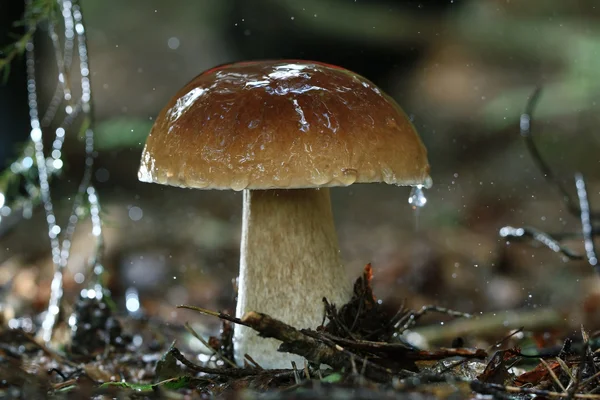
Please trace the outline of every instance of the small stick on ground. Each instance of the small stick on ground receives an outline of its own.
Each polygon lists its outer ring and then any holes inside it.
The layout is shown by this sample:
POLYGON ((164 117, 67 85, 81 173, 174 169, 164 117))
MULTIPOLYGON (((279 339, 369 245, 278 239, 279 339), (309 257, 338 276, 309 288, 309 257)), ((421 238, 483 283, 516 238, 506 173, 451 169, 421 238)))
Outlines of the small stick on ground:
POLYGON ((244 357, 246 361, 247 361, 256 368, 262 370, 264 370, 264 368, 257 363, 249 354, 245 354, 244 357))
POLYGON ((556 398, 569 398, 593 400, 600 400, 600 394, 597 395, 593 394, 575 394, 571 396, 567 393, 562 393, 538 389, 520 387, 510 386, 504 386, 500 384, 486 383, 479 381, 472 381, 470 385, 472 390, 481 394, 489 394, 494 395, 498 393, 529 394, 543 397, 556 398))
POLYGON ((211 316, 215 317, 234 323, 246 326, 250 326, 248 324, 244 323, 241 319, 237 318, 225 313, 221 313, 198 307, 189 305, 179 305, 175 308, 189 309, 190 310, 196 311, 202 314, 211 316))
POLYGON ((564 393, 568 393, 567 392, 565 388, 562 384, 553 370, 550 366, 543 358, 539 358, 539 360, 544 366, 553 380, 555 384, 559 387, 560 387, 563 392, 564 393))
POLYGON ((400 320, 396 325, 396 327, 400 326, 403 322, 405 324, 399 329, 399 333, 401 333, 413 326, 414 326, 419 319, 428 313, 435 312, 448 315, 452 317, 461 318, 473 318, 473 315, 445 308, 432 305, 423 306, 420 311, 409 313, 400 320))
POLYGON ((413 329, 412 332, 418 334, 429 344, 448 342, 456 338, 467 335, 472 336, 493 336, 504 330, 516 329, 521 327, 525 330, 537 330, 551 328, 559 326, 564 323, 564 315, 558 311, 553 309, 537 309, 535 310, 521 310, 499 313, 484 314, 476 318, 457 320, 447 323, 442 326, 429 326, 413 329))
POLYGON ((234 368, 237 368, 237 365, 232 361, 223 355, 219 350, 214 348, 203 338, 186 322, 184 325, 187 331, 191 334, 197 339, 215 355, 217 355, 220 359, 234 368))
MULTIPOLYGON (((267 315, 255 312, 248 312, 243 316, 242 321, 244 324, 259 332, 260 336, 268 338, 274 338, 283 342, 278 351, 285 351, 299 355, 316 364, 325 364, 329 365, 335 369, 341 370, 350 367, 352 358, 361 362, 365 362, 364 358, 352 353, 339 345, 315 332, 304 330, 300 331, 278 320, 274 319, 267 315)), ((371 362, 366 361, 368 366, 366 372, 366 376, 377 381, 387 381, 392 373, 392 371, 371 362)))
MULTIPOLYGON (((221 376, 225 376, 233 378, 241 378, 260 374, 262 370, 250 368, 238 368, 234 369, 226 368, 211 368, 198 365, 186 359, 184 355, 176 348, 172 348, 170 352, 172 356, 192 371, 199 373, 203 373, 211 375, 221 376)), ((289 370, 280 370, 284 372, 289 370)))

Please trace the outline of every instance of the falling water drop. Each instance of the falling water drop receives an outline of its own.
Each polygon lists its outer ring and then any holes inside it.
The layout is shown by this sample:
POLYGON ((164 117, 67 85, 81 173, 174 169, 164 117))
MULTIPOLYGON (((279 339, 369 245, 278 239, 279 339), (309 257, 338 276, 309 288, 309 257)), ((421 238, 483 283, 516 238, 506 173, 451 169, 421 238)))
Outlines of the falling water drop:
POLYGON ((425 206, 427 202, 427 199, 423 191, 423 185, 417 185, 412 187, 409 197, 408 201, 411 206, 416 210, 425 206))
MULTIPOLYGON (((424 185, 419 184, 412 187, 409 197, 408 202, 412 207, 415 213, 415 230, 419 231, 419 221, 420 209, 426 205, 427 199, 423 191, 424 185)), ((425 182, 430 184, 428 185, 431 186, 430 182, 425 182)))

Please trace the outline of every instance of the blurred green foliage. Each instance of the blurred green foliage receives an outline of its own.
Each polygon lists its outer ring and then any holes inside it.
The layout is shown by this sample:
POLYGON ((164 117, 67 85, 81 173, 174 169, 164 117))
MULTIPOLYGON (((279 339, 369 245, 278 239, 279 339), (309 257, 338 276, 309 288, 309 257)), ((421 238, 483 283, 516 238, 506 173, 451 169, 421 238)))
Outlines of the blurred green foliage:
POLYGON ((127 117, 117 117, 97 123, 95 129, 96 135, 95 146, 100 151, 106 151, 117 150, 125 148, 142 148, 145 142, 153 123, 152 121, 139 118, 127 117))
POLYGON ((16 57, 21 55, 25 52, 27 43, 31 40, 39 24, 50 19, 54 20, 57 16, 59 12, 59 7, 57 2, 53 0, 33 0, 26 8, 25 14, 22 21, 19 21, 15 26, 26 26, 25 34, 21 36, 15 36, 14 42, 5 48, 0 50, 0 72, 5 82, 10 72, 10 66, 12 62, 16 57))
POLYGON ((473 47, 476 52, 483 54, 488 53, 501 64, 512 60, 513 68, 518 74, 519 68, 525 72, 533 67, 539 69, 539 77, 527 85, 506 88, 502 93, 487 104, 482 113, 483 122, 493 130, 500 130, 512 125, 518 120, 526 101, 536 85, 544 85, 544 97, 536 111, 537 117, 542 119, 566 116, 597 108, 600 90, 600 29, 598 25, 582 23, 581 16, 561 17, 559 23, 555 18, 562 9, 568 6, 567 2, 548 1, 544 4, 534 2, 539 7, 534 12, 528 13, 522 10, 516 15, 504 15, 500 18, 491 18, 482 4, 474 2, 462 12, 453 25, 463 42, 473 47))

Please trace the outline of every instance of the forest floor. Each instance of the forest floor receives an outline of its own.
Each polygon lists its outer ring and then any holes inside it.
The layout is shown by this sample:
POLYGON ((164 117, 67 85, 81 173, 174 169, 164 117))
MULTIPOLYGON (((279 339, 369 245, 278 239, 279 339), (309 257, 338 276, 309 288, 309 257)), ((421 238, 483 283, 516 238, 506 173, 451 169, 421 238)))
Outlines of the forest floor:
POLYGON ((0 334, 0 398, 40 398, 149 398, 188 399, 214 397, 253 399, 305 398, 310 399, 416 398, 457 399, 485 395, 489 398, 571 398, 600 399, 600 359, 596 334, 591 335, 582 328, 579 337, 572 337, 559 328, 563 317, 556 312, 539 310, 536 318, 529 315, 472 315, 433 306, 416 311, 406 309, 392 310, 376 299, 371 286, 373 270, 369 264, 354 285, 354 294, 350 302, 338 309, 325 301, 326 324, 315 330, 293 328, 262 313, 250 312, 240 319, 225 314, 190 306, 180 306, 221 319, 221 335, 204 340, 187 323, 183 328, 210 350, 207 357, 201 358, 189 351, 180 351, 177 341, 169 342, 165 336, 168 324, 155 319, 116 318, 108 301, 80 297, 67 324, 59 324, 50 348, 23 329, 1 329, 0 334), (263 369, 248 356, 244 368, 233 364, 232 324, 248 325, 262 336, 282 340, 281 350, 305 357, 309 362, 280 370, 263 369), (468 331, 471 336, 481 335, 491 344, 484 348, 467 348, 459 335, 452 338, 451 347, 440 347, 433 344, 441 339, 431 331, 420 331, 415 326, 423 314, 436 312, 450 316, 464 326, 450 332, 468 331), (416 335, 428 351, 409 344, 410 334, 413 342, 416 335), (520 328, 509 328, 522 323, 520 328))

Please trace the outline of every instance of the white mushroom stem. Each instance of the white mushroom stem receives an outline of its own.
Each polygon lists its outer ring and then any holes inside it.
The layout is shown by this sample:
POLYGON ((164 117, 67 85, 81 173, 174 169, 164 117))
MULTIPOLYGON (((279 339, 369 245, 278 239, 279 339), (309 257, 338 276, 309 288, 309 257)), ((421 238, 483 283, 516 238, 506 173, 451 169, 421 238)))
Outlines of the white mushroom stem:
MULTIPOLYGON (((245 312, 254 311, 265 313, 297 328, 314 328, 321 324, 324 314, 323 297, 340 306, 346 303, 351 295, 351 286, 340 259, 338 243, 330 203, 329 188, 312 189, 244 191, 240 269, 236 315, 241 318, 245 312)), ((248 354, 263 368, 290 368, 292 360, 302 367, 303 359, 292 354, 276 352, 280 341, 262 338, 249 328, 236 325, 234 337, 235 356, 238 363, 243 365, 244 355, 248 354)))

